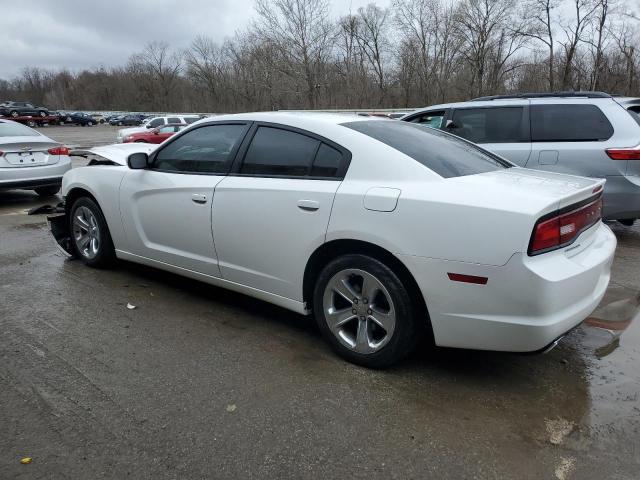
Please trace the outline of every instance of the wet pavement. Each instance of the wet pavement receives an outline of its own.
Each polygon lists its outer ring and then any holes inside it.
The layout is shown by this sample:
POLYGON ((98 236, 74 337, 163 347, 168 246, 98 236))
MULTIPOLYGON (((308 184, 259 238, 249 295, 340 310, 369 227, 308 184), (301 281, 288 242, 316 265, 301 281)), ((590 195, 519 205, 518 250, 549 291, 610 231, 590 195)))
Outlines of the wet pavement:
POLYGON ((637 314, 640 286, 640 227, 612 226, 619 240, 611 285, 599 309, 553 351, 543 355, 520 355, 445 349, 427 350, 426 346, 401 365, 386 371, 370 371, 345 363, 332 354, 309 319, 251 298, 127 262, 112 270, 98 271, 64 258, 54 245, 41 217, 27 216, 25 210, 45 202, 29 192, 0 192, 0 478, 293 478, 463 478, 640 479, 640 319, 637 314), (19 464, 25 455, 34 458, 30 465, 19 464))

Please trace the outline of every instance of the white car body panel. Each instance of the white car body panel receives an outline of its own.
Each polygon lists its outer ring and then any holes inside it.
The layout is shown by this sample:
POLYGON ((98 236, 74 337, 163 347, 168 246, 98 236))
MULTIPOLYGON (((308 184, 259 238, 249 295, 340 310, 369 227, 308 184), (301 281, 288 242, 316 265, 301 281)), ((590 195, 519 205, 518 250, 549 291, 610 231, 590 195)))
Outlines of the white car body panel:
MULTIPOLYGON (((107 220, 118 257, 157 267, 257 297, 301 313, 309 313, 303 293, 303 278, 309 256, 326 242, 358 239, 389 251, 407 268, 420 288, 428 308, 436 345, 493 350, 528 351, 541 349, 581 321, 597 306, 608 283, 616 241, 609 228, 600 221, 582 233, 572 245, 534 257, 526 254, 535 222, 543 215, 587 199, 602 188, 605 181, 514 167, 480 174, 445 179, 394 148, 339 124, 373 119, 325 114, 260 113, 222 116, 197 122, 178 136, 203 123, 241 120, 278 123, 317 133, 351 151, 352 159, 344 180, 319 180, 226 175, 194 175, 130 169, 123 166, 98 166, 75 169, 64 176, 63 195, 78 187, 86 190, 98 200, 107 220), (447 277, 448 272, 488 277, 487 285, 452 282, 447 277), (205 195, 205 203, 193 203, 192 195, 205 195)), ((113 146, 96 148, 91 151, 123 164, 128 153, 145 150, 133 143, 130 150, 113 146)))

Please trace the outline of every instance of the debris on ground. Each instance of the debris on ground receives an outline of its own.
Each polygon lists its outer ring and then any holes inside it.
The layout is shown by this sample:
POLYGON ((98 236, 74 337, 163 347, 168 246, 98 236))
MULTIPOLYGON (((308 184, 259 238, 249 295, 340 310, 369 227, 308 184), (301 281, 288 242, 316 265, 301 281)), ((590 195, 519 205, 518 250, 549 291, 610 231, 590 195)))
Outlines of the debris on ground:
POLYGON ((132 303, 127 303, 127 309, 132 310, 137 308, 136 306, 131 304, 132 303))
POLYGON ((237 406, 234 404, 229 404, 228 406, 227 404, 226 411, 229 412, 234 412, 236 410, 237 406))
POLYGON ((32 459, 31 457, 23 457, 22 459, 21 457, 20 463, 26 465, 31 463, 32 459))

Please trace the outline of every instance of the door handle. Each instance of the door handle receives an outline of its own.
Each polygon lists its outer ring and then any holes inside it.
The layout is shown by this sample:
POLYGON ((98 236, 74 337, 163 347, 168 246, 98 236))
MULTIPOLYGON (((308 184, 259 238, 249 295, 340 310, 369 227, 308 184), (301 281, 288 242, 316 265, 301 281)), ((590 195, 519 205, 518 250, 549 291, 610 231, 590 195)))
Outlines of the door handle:
POLYGON ((199 204, 204 204, 207 202, 207 198, 206 195, 202 194, 193 194, 192 197, 192 201, 199 204))
POLYGON ((312 200, 311 200, 302 199, 297 202, 297 206, 301 209, 307 211, 314 211, 318 210, 320 206, 319 202, 312 200))

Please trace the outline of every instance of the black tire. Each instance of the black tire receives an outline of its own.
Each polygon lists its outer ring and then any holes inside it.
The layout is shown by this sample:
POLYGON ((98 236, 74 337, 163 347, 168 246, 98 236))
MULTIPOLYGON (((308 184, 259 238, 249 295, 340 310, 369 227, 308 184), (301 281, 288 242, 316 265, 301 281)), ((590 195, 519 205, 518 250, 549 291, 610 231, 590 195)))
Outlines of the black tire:
POLYGON ((96 268, 107 268, 114 264, 116 259, 114 246, 110 234, 105 218, 100 208, 93 199, 86 197, 79 197, 72 205, 70 209, 69 227, 71 234, 71 245, 76 256, 87 265, 96 268), (74 230, 74 221, 81 208, 86 208, 93 214, 98 227, 97 234, 99 241, 97 251, 93 257, 90 257, 81 251, 74 230))
MULTIPOLYGON (((388 367, 408 356, 415 348, 421 337, 428 319, 420 317, 420 307, 410 296, 406 287, 400 278, 392 269, 382 262, 370 256, 359 254, 348 254, 339 257, 330 262, 320 273, 315 285, 313 295, 313 311, 319 328, 324 338, 339 355, 348 361, 369 368, 383 368, 388 367), (395 326, 391 335, 384 345, 369 353, 360 353, 342 343, 332 331, 327 322, 324 305, 325 291, 330 281, 336 276, 347 270, 356 270, 363 271, 372 276, 383 285, 391 299, 395 318, 395 326)), ((360 325, 358 318, 365 320, 364 316, 356 317, 355 322, 360 325)), ((364 299, 373 305, 374 300, 364 299)), ((350 307, 345 307, 347 312, 350 307)))
POLYGON ((93 122, 89 121, 87 122, 87 126, 91 126, 89 127, 93 126, 93 122))
POLYGON ((53 186, 39 187, 34 189, 35 192, 40 196, 44 197, 53 196, 57 194, 60 190, 60 186, 59 185, 57 186, 53 186))
POLYGON ((623 220, 618 220, 619 223, 623 225, 628 227, 632 227, 634 225, 635 221, 635 219, 621 219, 623 220))
POLYGON ((134 144, 135 143, 149 143, 145 140, 139 139, 140 140, 135 140, 134 144))

